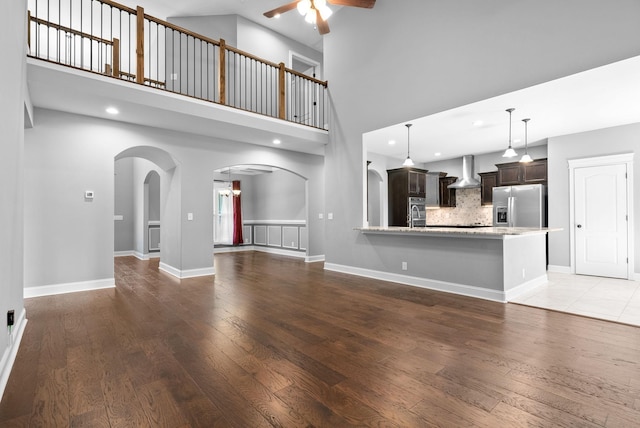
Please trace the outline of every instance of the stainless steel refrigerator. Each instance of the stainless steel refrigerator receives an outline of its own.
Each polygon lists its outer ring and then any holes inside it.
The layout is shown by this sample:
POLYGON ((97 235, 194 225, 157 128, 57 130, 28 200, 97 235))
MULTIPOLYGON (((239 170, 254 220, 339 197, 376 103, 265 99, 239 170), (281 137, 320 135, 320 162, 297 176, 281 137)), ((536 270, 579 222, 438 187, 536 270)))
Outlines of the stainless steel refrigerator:
POLYGON ((545 192, 545 186, 541 184, 535 184, 533 185, 504 186, 493 188, 493 225, 500 227, 530 227, 535 228, 546 227, 545 192))

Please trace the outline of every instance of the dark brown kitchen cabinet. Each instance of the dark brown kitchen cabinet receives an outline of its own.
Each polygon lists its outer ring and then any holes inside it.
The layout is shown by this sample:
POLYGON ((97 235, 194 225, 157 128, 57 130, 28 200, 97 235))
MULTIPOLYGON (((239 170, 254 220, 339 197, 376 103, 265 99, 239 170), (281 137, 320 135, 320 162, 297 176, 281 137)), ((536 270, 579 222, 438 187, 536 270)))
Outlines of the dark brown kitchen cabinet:
POLYGON ((491 171, 493 172, 478 173, 481 178, 481 205, 492 205, 493 187, 497 187, 498 177, 498 171, 491 171))
POLYGON ((545 184, 547 181, 547 158, 542 159, 537 159, 529 163, 512 162, 501 164, 496 164, 498 171, 497 186, 519 185, 526 184, 545 184))
POLYGON ((454 183, 457 179, 457 177, 451 177, 448 176, 444 177, 439 177, 439 193, 440 191, 439 199, 440 207, 456 207, 456 190, 447 188, 449 185, 454 183))
POLYGON ((415 168, 400 168, 396 169, 387 170, 388 176, 388 222, 389 226, 408 226, 408 197, 418 197, 425 198, 426 194, 426 174, 429 171, 415 168))

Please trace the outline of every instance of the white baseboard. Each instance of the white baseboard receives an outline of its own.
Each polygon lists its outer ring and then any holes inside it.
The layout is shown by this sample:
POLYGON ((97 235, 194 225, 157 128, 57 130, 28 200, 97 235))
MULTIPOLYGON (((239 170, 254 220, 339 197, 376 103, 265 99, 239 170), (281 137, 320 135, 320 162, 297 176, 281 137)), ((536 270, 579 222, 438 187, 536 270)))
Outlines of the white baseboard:
POLYGON ((310 263, 317 262, 321 262, 325 261, 325 255, 317 255, 315 256, 306 256, 305 258, 305 262, 310 263))
POLYGON ((9 345, 5 350, 0 359, 0 400, 2 399, 13 365, 14 364, 27 322, 26 315, 26 310, 23 308, 19 316, 15 321, 13 328, 9 337, 9 345))
POLYGON ((108 278, 106 279, 69 283, 57 284, 42 286, 24 288, 24 298, 29 298, 61 294, 83 291, 88 291, 115 287, 115 278, 108 278))
POLYGON ((215 275, 215 268, 213 267, 195 269, 187 270, 181 270, 160 261, 159 268, 160 270, 169 274, 177 278, 182 279, 205 276, 215 275))
POLYGON ((131 250, 129 251, 115 251, 114 253, 114 257, 120 257, 131 256, 135 256, 135 252, 131 250))
POLYGON ((214 245, 214 254, 223 253, 239 252, 248 251, 253 251, 254 249, 253 245, 242 245, 240 246, 235 246, 215 247, 214 245))
POLYGON ((506 291, 505 296, 506 301, 509 302, 515 299, 525 293, 536 288, 541 285, 548 283, 548 277, 546 273, 544 274, 506 291))
POLYGON ((360 268, 329 263, 325 262, 324 269, 344 273, 403 284, 456 294, 504 303, 506 302, 506 297, 504 291, 486 289, 484 288, 417 277, 360 268))
POLYGON ((297 251, 271 247, 254 246, 253 250, 256 251, 268 253, 272 254, 281 255, 299 258, 306 258, 306 253, 304 252, 297 251))
POLYGON ((571 267, 567 266, 552 265, 548 265, 547 268, 548 271, 551 272, 567 274, 571 274, 571 267))
POLYGON ((144 254, 137 251, 133 251, 131 255, 132 255, 139 259, 140 260, 146 261, 153 258, 160 258, 161 256, 161 252, 155 252, 144 254))

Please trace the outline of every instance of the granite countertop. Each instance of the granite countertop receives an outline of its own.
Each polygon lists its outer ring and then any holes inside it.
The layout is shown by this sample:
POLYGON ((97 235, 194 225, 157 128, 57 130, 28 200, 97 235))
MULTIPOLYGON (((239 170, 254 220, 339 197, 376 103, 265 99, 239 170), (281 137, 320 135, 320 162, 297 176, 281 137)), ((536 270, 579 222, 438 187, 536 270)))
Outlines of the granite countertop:
POLYGON ((458 236, 463 235, 481 237, 517 236, 522 235, 543 234, 561 229, 543 228, 507 227, 479 226, 481 227, 464 227, 431 226, 427 227, 416 227, 412 228, 406 227, 357 227, 354 229, 365 233, 390 234, 423 235, 453 235, 458 236))

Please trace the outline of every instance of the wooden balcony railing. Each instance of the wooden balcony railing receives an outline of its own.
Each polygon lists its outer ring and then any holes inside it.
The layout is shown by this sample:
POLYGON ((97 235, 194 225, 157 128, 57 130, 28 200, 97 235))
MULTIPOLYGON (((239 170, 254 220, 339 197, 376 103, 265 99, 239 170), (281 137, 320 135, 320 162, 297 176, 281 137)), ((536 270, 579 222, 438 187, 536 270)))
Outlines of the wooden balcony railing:
POLYGON ((286 67, 284 63, 273 63, 228 45, 222 40, 214 40, 146 14, 142 7, 130 8, 108 0, 29 0, 28 27, 29 56, 192 97, 321 129, 328 129, 328 111, 327 82, 310 77, 286 67))

